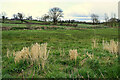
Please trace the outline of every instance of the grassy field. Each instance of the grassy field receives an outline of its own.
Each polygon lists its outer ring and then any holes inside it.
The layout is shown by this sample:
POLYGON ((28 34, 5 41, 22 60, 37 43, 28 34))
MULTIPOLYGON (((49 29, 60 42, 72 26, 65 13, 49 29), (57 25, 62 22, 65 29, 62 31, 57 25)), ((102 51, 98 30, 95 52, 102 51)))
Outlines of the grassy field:
POLYGON ((110 42, 108 41, 113 40, 118 41, 118 30, 114 28, 109 28, 105 29, 88 29, 82 30, 84 29, 78 30, 18 30, 2 31, 2 63, 2 77, 5 78, 116 78, 120 77, 119 72, 119 67, 118 58, 117 54, 110 53, 109 51, 103 50, 102 42, 103 38, 104 40, 110 42), (7 50, 8 48, 11 52, 11 55, 13 50, 18 51, 20 51, 24 46, 28 47, 35 43, 40 43, 38 44, 45 43, 47 42, 48 44, 48 49, 51 47, 50 51, 49 56, 45 65, 45 69, 38 68, 38 65, 34 65, 30 67, 29 68, 30 65, 28 63, 24 62, 16 63, 15 65, 14 58, 15 57, 7 57, 7 50), (76 62, 76 65, 74 60, 70 60, 69 54, 69 50, 72 49, 77 49, 78 54, 76 62), (92 48, 93 43, 92 40, 93 38, 97 39, 97 48, 92 48), (91 59, 86 53, 89 52, 87 53, 95 56, 91 59), (83 64, 82 65, 82 61, 85 59, 86 59, 83 64))
MULTIPOLYGON (((12 24, 4 23, 3 22, 2 27, 27 27, 29 25, 25 24, 12 24)), ((50 26, 48 25, 42 25, 36 24, 32 24, 31 27, 35 27, 38 26, 36 27, 41 26, 50 26)))

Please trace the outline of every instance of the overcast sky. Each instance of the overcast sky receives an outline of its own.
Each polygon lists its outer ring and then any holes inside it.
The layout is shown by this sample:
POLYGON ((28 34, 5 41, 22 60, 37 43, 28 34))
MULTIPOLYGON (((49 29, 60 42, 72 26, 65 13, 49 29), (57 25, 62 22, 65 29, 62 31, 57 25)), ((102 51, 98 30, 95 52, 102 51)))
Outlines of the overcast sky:
POLYGON ((14 13, 15 14, 19 12, 24 13, 26 17, 32 15, 34 19, 35 18, 39 16, 40 17, 45 14, 48 13, 49 9, 54 7, 58 7, 62 9, 64 13, 64 18, 62 19, 73 19, 83 21, 90 21, 90 15, 93 13, 97 14, 102 21, 103 19, 104 13, 106 13, 110 16, 108 17, 112 17, 112 14, 116 13, 116 17, 118 17, 118 1, 120 0, 98 0, 100 1, 96 0, 0 0, 0 12, 6 12, 7 15, 10 19, 14 13))

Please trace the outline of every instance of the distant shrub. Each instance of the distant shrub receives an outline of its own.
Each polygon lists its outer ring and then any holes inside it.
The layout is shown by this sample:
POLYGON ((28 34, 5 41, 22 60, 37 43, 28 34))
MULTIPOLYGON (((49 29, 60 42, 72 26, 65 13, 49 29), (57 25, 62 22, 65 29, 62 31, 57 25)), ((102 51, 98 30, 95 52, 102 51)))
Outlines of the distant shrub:
POLYGON ((62 27, 56 27, 52 26, 46 27, 47 26, 43 26, 41 27, 37 27, 33 29, 39 29, 46 30, 47 29, 54 30, 61 29, 65 29, 62 27))
POLYGON ((8 27, 2 27, 2 30, 10 30, 12 28, 8 27))
POLYGON ((57 27, 47 27, 47 29, 57 30, 59 28, 57 27))
POLYGON ((42 27, 40 28, 44 30, 45 28, 46 27, 42 27))
POLYGON ((63 26, 70 26, 77 27, 79 25, 75 24, 62 24, 62 23, 58 25, 63 26))
POLYGON ((40 23, 32 23, 30 24, 35 24, 46 25, 50 25, 50 23, 48 22, 44 22, 40 23))
POLYGON ((13 27, 9 30, 19 30, 30 29, 28 27, 13 27))
POLYGON ((36 30, 37 29, 42 29, 39 27, 35 27, 34 29, 36 30))

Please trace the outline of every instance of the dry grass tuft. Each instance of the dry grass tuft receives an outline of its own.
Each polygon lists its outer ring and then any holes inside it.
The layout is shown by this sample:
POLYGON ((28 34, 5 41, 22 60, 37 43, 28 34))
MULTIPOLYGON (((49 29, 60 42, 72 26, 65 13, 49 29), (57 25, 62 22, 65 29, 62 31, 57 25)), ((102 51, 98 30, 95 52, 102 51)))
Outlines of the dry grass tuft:
POLYGON ((64 56, 65 54, 64 47, 63 49, 59 48, 58 49, 60 53, 60 56, 64 56))
POLYGON ((103 49, 109 51, 111 53, 118 53, 118 42, 113 41, 115 40, 110 40, 110 43, 106 42, 103 40, 102 45, 103 43, 103 49))
POLYGON ((87 53, 86 53, 89 58, 92 59, 94 58, 94 55, 93 54, 89 54, 87 50, 87 53))
POLYGON ((30 48, 28 47, 23 47, 23 49, 21 51, 13 52, 13 55, 15 55, 14 61, 16 62, 14 63, 21 61, 19 60, 24 60, 22 61, 26 60, 31 62, 32 64, 36 62, 37 63, 40 65, 41 63, 42 67, 43 70, 47 59, 49 55, 49 51, 51 50, 47 51, 47 43, 41 44, 40 46, 37 42, 36 44, 33 44, 30 48))
POLYGON ((27 60, 29 59, 29 52, 30 54, 29 50, 29 46, 28 48, 26 47, 22 47, 24 48, 20 51, 14 52, 15 56, 14 61, 16 62, 14 63, 21 61, 19 60, 24 60, 22 61, 27 60))
POLYGON ((76 60, 78 55, 76 48, 75 50, 69 50, 70 59, 72 60, 76 60))
POLYGON ((7 47, 7 56, 9 59, 10 53, 10 51, 7 47))
POLYGON ((13 49, 13 55, 15 58, 15 51, 13 49))
POLYGON ((82 67, 88 58, 93 59, 94 57, 94 55, 93 54, 89 54, 87 50, 87 54, 86 52, 87 56, 88 57, 86 57, 85 53, 83 56, 87 58, 84 58, 81 62, 80 60, 80 63, 82 67))
MULTIPOLYGON (((30 53, 30 57, 33 62, 38 61, 40 56, 40 46, 37 42, 35 45, 34 43, 31 47, 30 53)), ((41 55, 42 55, 42 54, 41 53, 41 55)))
POLYGON ((95 48, 99 47, 98 46, 97 39, 92 39, 93 45, 92 44, 92 49, 95 48))
POLYGON ((75 60, 75 64, 76 64, 77 56, 78 56, 77 49, 73 49, 75 50, 69 50, 70 59, 73 60, 75 60))

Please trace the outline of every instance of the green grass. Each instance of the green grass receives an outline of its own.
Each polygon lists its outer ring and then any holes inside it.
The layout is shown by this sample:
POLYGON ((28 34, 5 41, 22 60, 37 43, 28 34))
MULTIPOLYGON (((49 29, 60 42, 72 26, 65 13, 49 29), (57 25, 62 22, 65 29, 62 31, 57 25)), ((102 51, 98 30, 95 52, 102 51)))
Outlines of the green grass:
POLYGON ((9 77, 16 78, 21 78, 24 74, 24 77, 31 78, 31 77, 36 78, 68 78, 72 77, 76 78, 76 77, 80 78, 82 76, 87 79, 89 74, 89 78, 116 78, 120 76, 118 72, 118 70, 119 64, 115 54, 109 53, 108 51, 104 51, 102 48, 102 40, 104 37, 105 41, 109 41, 113 38, 116 42, 118 39, 118 30, 114 28, 110 28, 108 29, 95 29, 75 30, 26 30, 6 31, 2 31, 2 55, 3 59, 2 68, 2 77, 5 78, 11 78, 9 77), (49 54, 48 60, 45 66, 45 68, 44 70, 38 69, 38 67, 39 66, 35 65, 32 67, 28 68, 29 65, 25 62, 20 61, 22 62, 16 64, 14 63, 14 59, 13 57, 7 58, 6 55, 7 48, 8 48, 12 51, 13 50, 18 51, 22 49, 22 48, 26 46, 30 46, 34 43, 36 43, 36 42, 41 44, 46 42, 48 43, 48 47, 51 47, 50 56, 49 54), (78 56, 77 61, 75 66, 75 62, 70 60, 69 57, 69 50, 72 49, 77 49, 80 56, 78 56), (80 63, 81 61, 86 58, 84 55, 88 51, 89 54, 93 54, 94 55, 94 59, 92 59, 88 58, 82 66, 80 63), (98 39, 99 47, 100 48, 92 49, 92 39, 94 38, 98 39), (59 48, 64 49, 64 53, 66 53, 62 56, 60 56, 60 53, 59 48), (22 73, 22 68, 25 71, 23 72, 22 73), (34 71, 35 69, 35 74, 33 77, 34 71), (106 59, 109 58, 109 60, 106 59))
POLYGON ((2 27, 25 27, 29 26, 33 27, 46 26, 50 26, 48 25, 44 25, 34 24, 30 25, 26 24, 14 24, 2 23, 2 27))
MULTIPOLYGON (((13 20, 7 19, 6 18, 5 23, 12 23, 10 24, 15 23, 21 23, 21 21, 19 20, 13 20)), ((32 23, 42 23, 40 21, 28 20, 24 20, 29 22, 32 23)), ((23 23, 24 23, 24 22, 23 21, 23 23)))
POLYGON ((23 24, 12 24, 2 23, 2 27, 25 27, 27 25, 23 24))
POLYGON ((79 24, 79 26, 88 27, 96 26, 98 25, 94 25, 84 24, 79 24))

